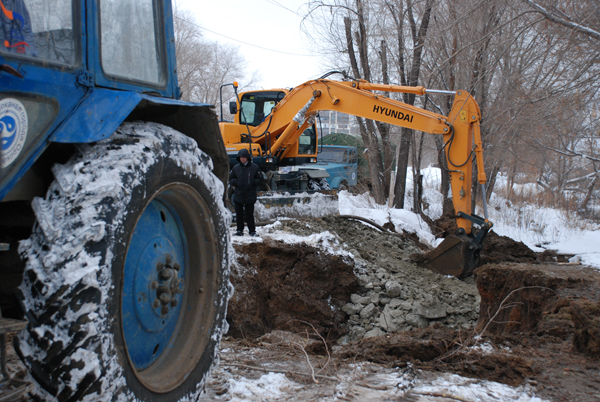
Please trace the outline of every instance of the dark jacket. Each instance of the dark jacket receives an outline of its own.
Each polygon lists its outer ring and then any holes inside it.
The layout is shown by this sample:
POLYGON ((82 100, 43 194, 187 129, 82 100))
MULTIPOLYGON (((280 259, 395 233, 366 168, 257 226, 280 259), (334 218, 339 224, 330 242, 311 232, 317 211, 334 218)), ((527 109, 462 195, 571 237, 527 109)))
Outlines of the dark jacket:
POLYGON ((234 198, 234 203, 245 204, 255 204, 257 197, 257 190, 259 185, 263 182, 263 178, 259 166, 251 162, 251 155, 246 148, 239 150, 237 158, 238 162, 232 169, 229 176, 229 185, 235 187, 234 198), (240 156, 244 156, 248 158, 248 162, 244 165, 240 162, 240 156))

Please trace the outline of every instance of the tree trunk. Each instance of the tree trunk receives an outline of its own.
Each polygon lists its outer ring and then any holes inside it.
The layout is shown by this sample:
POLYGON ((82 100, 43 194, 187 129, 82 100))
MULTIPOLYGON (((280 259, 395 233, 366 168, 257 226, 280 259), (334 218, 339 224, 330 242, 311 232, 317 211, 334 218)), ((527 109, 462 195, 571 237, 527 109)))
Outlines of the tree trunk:
POLYGON ((585 198, 579 206, 579 210, 583 210, 587 209, 588 204, 591 199, 594 189, 599 180, 599 176, 596 176, 591 182, 588 187, 587 190, 585 198))
POLYGON ((489 177, 488 182, 486 189, 486 200, 488 203, 490 199, 494 189, 497 178, 497 176, 500 170, 500 165, 496 164, 493 168, 491 172, 489 177))
MULTIPOLYGON (((414 19, 412 1, 407 0, 407 11, 413 37, 413 57, 411 69, 407 81, 408 86, 417 86, 421 69, 422 55, 424 46, 424 42, 427 32, 433 4, 433 0, 426 0, 425 6, 421 20, 421 24, 418 30, 414 19)), ((404 201, 406 190, 406 178, 410 152, 410 146, 413 133, 410 129, 403 128, 400 143, 400 150, 397 170, 394 208, 404 208, 404 201)), ((415 104, 415 95, 411 94, 404 94, 404 102, 411 105, 415 104)), ((403 64, 399 66, 402 72, 404 68, 403 64)), ((402 57, 399 62, 404 63, 402 57)))
MULTIPOLYGON (((386 198, 384 171, 381 155, 382 155, 380 145, 376 135, 376 128, 373 120, 367 120, 357 117, 357 121, 359 125, 361 136, 367 148, 366 154, 371 178, 371 188, 372 194, 378 204, 384 204, 386 198)), ((362 15, 362 4, 360 0, 357 0, 357 7, 359 14, 359 30, 356 34, 357 41, 359 48, 360 60, 364 75, 361 75, 358 62, 354 49, 353 38, 350 19, 347 17, 344 18, 345 31, 347 48, 350 59, 351 65, 355 78, 359 78, 363 77, 368 80, 370 79, 370 71, 368 61, 368 57, 366 35, 366 29, 364 25, 364 19, 362 15)))
POLYGON ((402 132, 400 144, 399 156, 397 164, 397 170, 395 190, 395 196, 394 207, 398 209, 404 209, 404 204, 407 175, 408 164, 410 152, 410 146, 412 135, 412 130, 406 128, 402 128, 402 132))

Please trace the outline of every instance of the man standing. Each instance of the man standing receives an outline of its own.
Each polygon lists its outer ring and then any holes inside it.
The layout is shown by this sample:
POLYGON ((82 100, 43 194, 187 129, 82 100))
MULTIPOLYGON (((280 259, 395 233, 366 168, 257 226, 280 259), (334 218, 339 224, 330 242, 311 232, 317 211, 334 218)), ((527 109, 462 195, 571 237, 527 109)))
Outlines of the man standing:
POLYGON ((248 150, 244 148, 239 151, 236 159, 239 163, 234 166, 231 171, 229 177, 229 185, 235 188, 233 200, 235 206, 236 216, 237 232, 234 234, 242 237, 244 228, 244 217, 245 217, 250 236, 257 236, 255 229, 254 215, 254 205, 257 199, 257 188, 262 183, 263 179, 259 166, 251 162, 251 156, 248 150))

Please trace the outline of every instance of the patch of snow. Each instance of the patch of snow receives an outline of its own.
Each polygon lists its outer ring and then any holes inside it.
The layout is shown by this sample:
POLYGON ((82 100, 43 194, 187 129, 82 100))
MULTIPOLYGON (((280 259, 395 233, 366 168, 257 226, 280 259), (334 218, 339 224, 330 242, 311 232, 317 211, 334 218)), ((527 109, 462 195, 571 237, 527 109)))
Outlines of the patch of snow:
POLYGON ((415 395, 426 394, 446 395, 451 399, 474 401, 527 402, 544 402, 546 401, 534 395, 534 389, 528 385, 516 387, 512 387, 502 384, 496 382, 470 379, 453 374, 444 374, 433 380, 425 383, 418 381, 415 387, 410 392, 415 395))
POLYGON ((302 386, 292 381, 288 380, 284 374, 278 373, 269 373, 263 375, 256 380, 241 378, 237 380, 232 379, 228 380, 230 387, 227 400, 233 402, 260 401, 266 402, 280 400, 283 395, 292 394, 294 390, 302 388, 302 386))

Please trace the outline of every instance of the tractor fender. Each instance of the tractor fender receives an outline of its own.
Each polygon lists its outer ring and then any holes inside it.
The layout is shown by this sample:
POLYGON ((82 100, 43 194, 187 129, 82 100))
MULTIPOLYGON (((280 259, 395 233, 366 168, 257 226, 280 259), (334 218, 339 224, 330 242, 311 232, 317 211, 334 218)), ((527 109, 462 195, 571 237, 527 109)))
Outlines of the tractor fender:
POLYGON ((183 101, 157 97, 139 93, 97 88, 89 93, 49 139, 53 142, 64 143, 89 143, 99 141, 110 137, 124 121, 134 121, 139 120, 164 124, 194 139, 201 150, 207 153, 213 160, 214 172, 220 180, 226 183, 229 170, 228 158, 225 149, 223 140, 219 130, 216 115, 212 109, 212 105, 192 103, 183 101))

